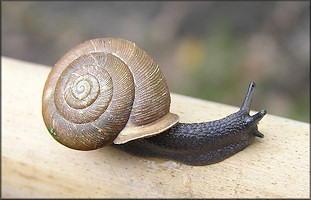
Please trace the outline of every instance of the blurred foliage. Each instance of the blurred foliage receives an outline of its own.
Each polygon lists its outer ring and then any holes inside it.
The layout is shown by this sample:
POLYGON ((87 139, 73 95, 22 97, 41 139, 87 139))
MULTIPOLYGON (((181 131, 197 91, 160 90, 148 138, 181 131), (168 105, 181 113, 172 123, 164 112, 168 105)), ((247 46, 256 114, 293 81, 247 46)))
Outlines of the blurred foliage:
POLYGON ((183 67, 188 75, 196 81, 186 81, 179 89, 180 93, 187 93, 190 91, 189 95, 205 99, 209 99, 215 101, 224 101, 228 98, 232 98, 235 89, 236 81, 239 75, 241 63, 240 64, 241 50, 239 44, 233 37, 229 30, 225 26, 215 27, 215 31, 206 38, 202 38, 202 42, 195 39, 189 39, 189 38, 182 40, 181 45, 179 48, 180 54, 179 66, 183 67), (221 90, 218 88, 224 88, 221 90))
POLYGON ((71 48, 86 40, 101 37, 121 37, 134 42, 156 60, 166 77, 170 91, 222 103, 239 106, 242 102, 249 83, 253 80, 257 85, 252 109, 257 110, 265 108, 269 114, 274 114, 302 121, 309 122, 310 116, 310 74, 310 3, 289 1, 248 2, 206 1, 193 2, 189 1, 161 2, 106 1, 102 2, 31 2, 5 1, 1 3, 2 15, 2 54, 11 57, 44 64, 52 66, 59 58, 71 48))

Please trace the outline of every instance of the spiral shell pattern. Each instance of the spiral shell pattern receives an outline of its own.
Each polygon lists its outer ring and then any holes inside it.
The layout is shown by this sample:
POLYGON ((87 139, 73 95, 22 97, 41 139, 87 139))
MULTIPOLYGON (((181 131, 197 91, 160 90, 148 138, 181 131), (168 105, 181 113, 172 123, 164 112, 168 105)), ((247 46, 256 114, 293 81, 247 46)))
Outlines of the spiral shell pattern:
POLYGON ((168 88, 165 79, 158 66, 147 54, 133 43, 122 39, 102 38, 87 41, 72 49, 57 62, 51 71, 45 85, 42 100, 42 112, 44 121, 47 128, 50 133, 57 141, 66 146, 74 149, 85 150, 97 149, 113 142, 118 143, 123 143, 135 139, 152 135, 157 134, 175 125, 178 121, 178 117, 169 112, 170 102, 170 97, 168 88))

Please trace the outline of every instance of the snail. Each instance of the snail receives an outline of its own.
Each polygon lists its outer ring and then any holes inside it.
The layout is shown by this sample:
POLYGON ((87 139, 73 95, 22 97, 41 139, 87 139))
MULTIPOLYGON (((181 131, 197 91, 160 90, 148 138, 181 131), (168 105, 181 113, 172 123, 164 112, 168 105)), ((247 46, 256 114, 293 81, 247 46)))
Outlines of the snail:
POLYGON ((205 165, 219 162, 242 150, 250 144, 256 136, 261 138, 265 136, 258 131, 257 125, 266 113, 264 109, 252 116, 249 115, 255 83, 251 82, 247 94, 240 110, 222 119, 214 121, 201 123, 179 123, 179 118, 176 114, 170 113, 170 95, 165 78, 156 62, 144 51, 131 42, 123 39, 113 38, 97 38, 80 44, 69 51, 59 60, 51 70, 45 84, 42 97, 42 116, 48 131, 56 141, 70 148, 80 150, 93 150, 110 145, 136 156, 159 157, 178 161, 190 165, 205 165))

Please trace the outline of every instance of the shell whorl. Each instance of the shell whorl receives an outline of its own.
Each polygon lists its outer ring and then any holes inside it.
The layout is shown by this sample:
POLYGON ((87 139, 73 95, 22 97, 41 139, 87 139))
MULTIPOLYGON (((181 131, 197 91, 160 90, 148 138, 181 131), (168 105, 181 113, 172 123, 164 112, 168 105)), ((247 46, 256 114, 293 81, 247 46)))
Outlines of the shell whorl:
POLYGON ((97 149, 113 142, 118 143, 123 143, 131 140, 156 134, 168 129, 173 126, 178 122, 178 117, 169 112, 170 104, 170 94, 164 76, 155 62, 142 50, 133 43, 121 39, 104 38, 86 41, 72 49, 57 62, 51 71, 45 85, 42 100, 42 109, 44 121, 51 135, 58 141, 66 146, 74 149, 85 150, 97 149))

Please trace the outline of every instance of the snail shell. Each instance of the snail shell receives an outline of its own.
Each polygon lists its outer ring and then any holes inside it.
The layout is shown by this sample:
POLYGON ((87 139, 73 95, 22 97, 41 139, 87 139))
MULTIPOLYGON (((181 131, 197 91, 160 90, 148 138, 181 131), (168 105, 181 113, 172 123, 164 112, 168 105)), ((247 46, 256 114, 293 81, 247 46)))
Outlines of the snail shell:
POLYGON ((87 41, 77 46, 64 55, 55 65, 52 69, 46 81, 43 93, 42 102, 42 113, 45 124, 49 132, 57 141, 70 148, 81 150, 90 150, 100 148, 111 143, 120 144, 136 139, 158 134, 174 126, 178 123, 178 116, 169 112, 170 106, 170 95, 165 78, 158 66, 151 57, 133 43, 122 39, 104 38, 87 41))

